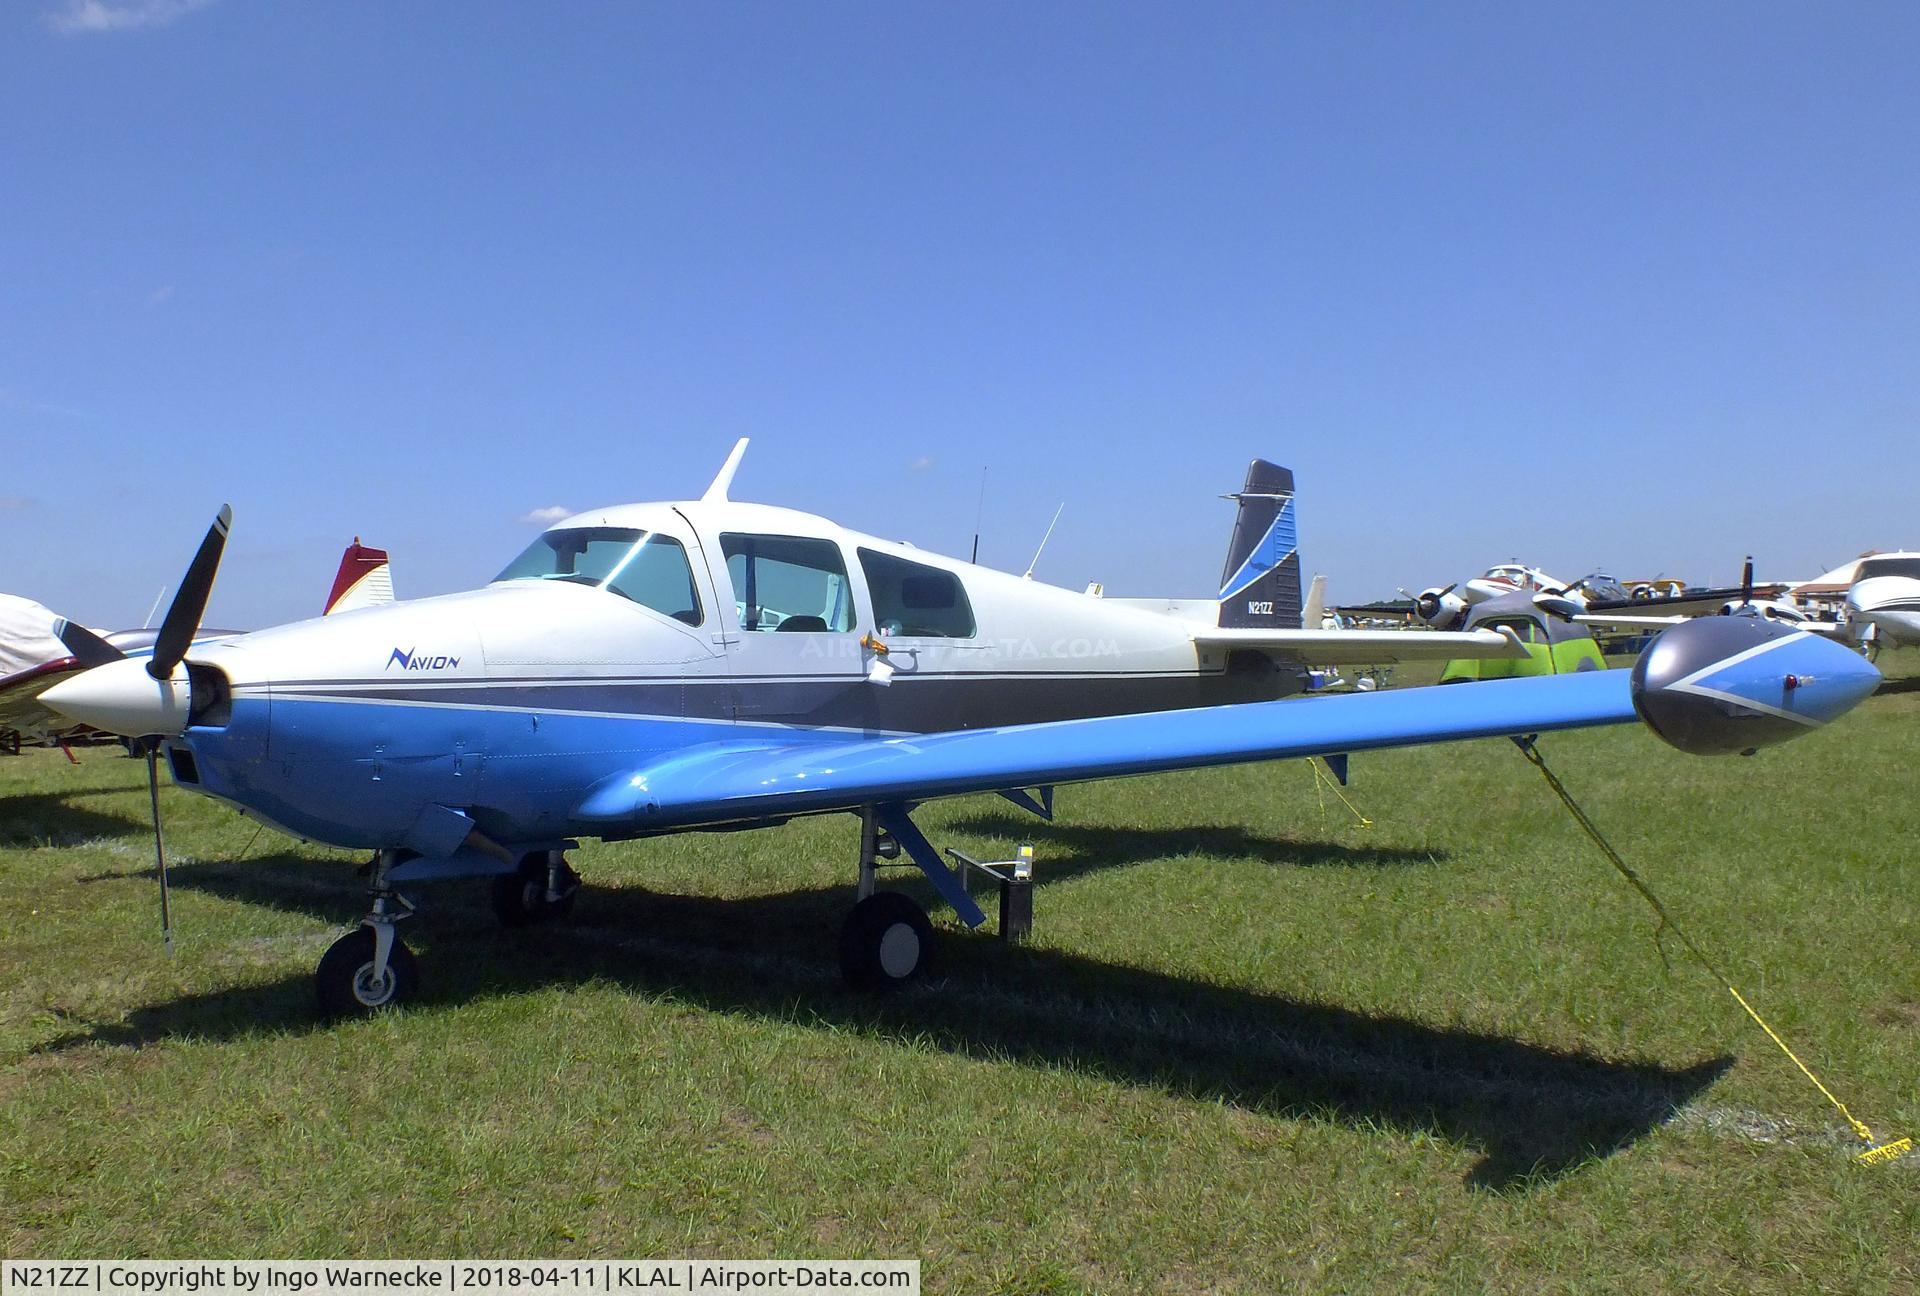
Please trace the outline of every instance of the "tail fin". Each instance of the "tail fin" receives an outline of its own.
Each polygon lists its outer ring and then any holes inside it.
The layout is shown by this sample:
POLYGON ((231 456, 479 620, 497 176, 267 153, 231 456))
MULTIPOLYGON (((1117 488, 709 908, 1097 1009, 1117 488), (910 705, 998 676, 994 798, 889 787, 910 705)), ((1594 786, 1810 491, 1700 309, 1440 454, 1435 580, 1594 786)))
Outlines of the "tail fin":
POLYGON ((1250 463, 1243 492, 1228 497, 1240 505, 1219 592, 1219 626, 1300 629, 1302 597, 1294 501, 1294 480, 1291 471, 1258 458, 1250 463))
POLYGON ((394 602, 394 596, 387 551, 364 547, 356 536, 344 552, 323 615, 394 602))
POLYGON ((1325 618, 1325 595, 1326 575, 1317 573, 1310 583, 1301 613, 1302 627, 1309 629, 1320 629, 1325 618))

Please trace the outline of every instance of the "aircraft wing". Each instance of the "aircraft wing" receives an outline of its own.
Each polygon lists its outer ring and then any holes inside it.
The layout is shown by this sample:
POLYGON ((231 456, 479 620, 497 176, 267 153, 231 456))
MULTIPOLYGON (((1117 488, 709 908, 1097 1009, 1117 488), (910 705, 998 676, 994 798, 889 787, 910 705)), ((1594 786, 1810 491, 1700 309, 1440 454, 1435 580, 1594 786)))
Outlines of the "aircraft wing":
POLYGON ((1436 686, 844 742, 778 743, 719 742, 680 752, 605 780, 590 791, 575 811, 580 818, 606 824, 609 836, 775 818, 881 804, 1220 765, 1621 723, 1636 718, 1627 670, 1477 682, 1467 687, 1436 686))
POLYGON ((56 716, 37 699, 45 689, 88 668, 73 656, 65 656, 0 678, 0 732, 11 731, 34 737, 73 727, 73 723, 56 716))
MULTIPOLYGON (((1578 623, 1602 631, 1628 632, 1645 631, 1658 631, 1692 618, 1684 616, 1635 616, 1604 614, 1580 614, 1572 619, 1578 623)), ((1808 620, 1803 622, 1782 622, 1791 628, 1837 640, 1849 639, 1848 627, 1844 623, 1808 620)))
POLYGON ((1580 614, 1571 618, 1575 622, 1598 630, 1609 631, 1656 631, 1692 618, 1680 615, 1652 616, 1648 615, 1580 614))
POLYGON ((1422 630, 1351 630, 1232 628, 1197 626, 1192 637, 1199 646, 1258 650, 1289 662, 1305 665, 1351 665, 1468 658, 1527 658, 1529 650, 1511 632, 1488 630, 1449 632, 1422 630))

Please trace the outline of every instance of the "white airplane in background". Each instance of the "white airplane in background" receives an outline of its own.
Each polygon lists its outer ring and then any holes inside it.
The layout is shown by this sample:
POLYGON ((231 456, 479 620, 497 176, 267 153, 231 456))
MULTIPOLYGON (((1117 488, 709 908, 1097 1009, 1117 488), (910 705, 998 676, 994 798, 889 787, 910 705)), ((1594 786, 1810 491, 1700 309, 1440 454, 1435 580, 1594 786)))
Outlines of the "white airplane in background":
MULTIPOLYGON (((1580 611, 1541 602, 1547 609, 1600 632, 1631 633, 1654 631, 1703 615, 1732 615, 1760 617, 1832 639, 1847 639, 1849 631, 1846 623, 1813 619, 1786 597, 1756 597, 1757 590, 1753 581, 1753 561, 1750 555, 1743 565, 1742 585, 1714 609, 1703 594, 1687 596, 1688 609, 1663 612, 1657 610, 1673 600, 1641 600, 1626 605, 1624 610, 1580 611)), ((1767 590, 1783 590, 1784 586, 1770 585, 1767 590)))
POLYGON ((1847 618, 1857 637, 1865 639, 1872 653, 1883 647, 1920 646, 1920 552, 1900 551, 1867 556, 1859 562, 1845 600, 1847 618))
MULTIPOLYGON (((151 658, 159 629, 98 632, 76 624, 31 599, 0 593, 0 738, 15 751, 23 742, 42 742, 73 734, 75 727, 39 702, 40 695, 59 682, 95 666, 126 658, 151 658)), ((387 553, 360 545, 358 536, 343 555, 323 612, 323 616, 394 601, 387 553)), ((235 636, 237 632, 203 627, 194 633, 194 647, 235 636)))

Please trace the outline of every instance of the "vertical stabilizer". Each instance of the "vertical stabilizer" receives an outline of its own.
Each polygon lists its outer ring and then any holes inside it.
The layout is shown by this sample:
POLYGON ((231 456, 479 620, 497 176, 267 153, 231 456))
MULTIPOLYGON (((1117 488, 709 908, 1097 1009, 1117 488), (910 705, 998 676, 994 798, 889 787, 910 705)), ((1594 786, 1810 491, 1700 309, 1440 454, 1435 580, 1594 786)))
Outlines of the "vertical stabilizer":
POLYGON ((1243 491, 1231 496, 1239 506, 1219 593, 1219 625, 1223 627, 1301 628, 1302 592, 1296 528, 1294 481, 1291 471, 1258 458, 1250 463, 1243 491))
POLYGON ((1302 627, 1309 629, 1320 629, 1326 616, 1324 595, 1325 591, 1326 578, 1324 574, 1316 574, 1310 583, 1301 614, 1302 627))
POLYGON ((344 552, 323 615, 394 602, 394 595, 389 566, 389 557, 386 551, 363 546, 357 536, 344 552))

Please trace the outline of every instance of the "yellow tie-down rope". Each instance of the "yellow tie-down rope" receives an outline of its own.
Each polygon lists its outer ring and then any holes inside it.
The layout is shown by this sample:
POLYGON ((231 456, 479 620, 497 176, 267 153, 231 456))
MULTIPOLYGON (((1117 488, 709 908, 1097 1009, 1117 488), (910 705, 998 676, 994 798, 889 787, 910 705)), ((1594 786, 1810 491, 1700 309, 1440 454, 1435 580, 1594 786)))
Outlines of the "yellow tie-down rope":
POLYGON ((1653 909, 1663 928, 1671 928, 1694 958, 1724 986, 1737 1003, 1838 1111, 1866 1147, 1856 1158, 1866 1164, 1881 1164, 1896 1160, 1914 1148, 1910 1136, 1880 1144, 1867 1125, 1861 1122, 1764 1019, 1718 967, 1673 919, 1661 902, 1613 848, 1547 765, 1532 738, 1515 738, 1516 745, 1541 773, 1578 823, 1615 868, 1653 909))
POLYGON ((1319 798, 1322 818, 1325 819, 1325 789, 1331 789, 1352 814, 1361 828, 1372 828, 1374 822, 1361 812, 1346 795, 1322 757, 1308 756, 1305 761, 1315 777, 1316 794, 1319 798))

